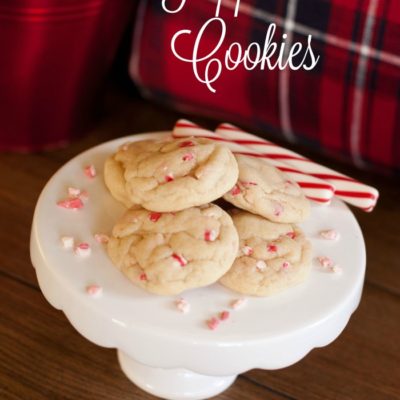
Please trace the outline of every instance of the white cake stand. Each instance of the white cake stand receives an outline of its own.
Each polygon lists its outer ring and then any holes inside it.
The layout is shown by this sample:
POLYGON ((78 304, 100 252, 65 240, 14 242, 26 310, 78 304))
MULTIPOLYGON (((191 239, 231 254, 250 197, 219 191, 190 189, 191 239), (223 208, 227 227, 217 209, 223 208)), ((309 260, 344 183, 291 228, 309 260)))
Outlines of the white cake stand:
POLYGON ((289 366, 303 358, 311 349, 329 344, 341 333, 360 301, 365 271, 365 248, 361 231, 353 215, 343 203, 336 201, 328 207, 313 206, 311 218, 301 226, 312 240, 315 255, 331 256, 343 269, 343 274, 334 274, 321 271, 315 265, 308 282, 271 298, 249 298, 245 307, 236 311, 231 310, 231 318, 214 331, 208 330, 205 321, 220 311, 229 309, 230 302, 240 296, 217 284, 183 293, 192 306, 189 314, 181 314, 175 309, 173 297, 163 297, 152 295, 132 285, 110 262, 103 246, 94 240, 93 235, 100 232, 108 233, 124 209, 109 194, 103 182, 102 169, 105 158, 127 139, 134 140, 161 137, 167 133, 154 133, 133 136, 109 142, 89 150, 70 161, 53 176, 41 194, 36 207, 31 234, 31 257, 42 292, 52 306, 63 311, 76 330, 89 340, 101 346, 116 348, 121 367, 129 379, 144 390, 165 399, 202 399, 217 395, 233 383, 237 375, 254 368, 275 369, 289 366), (90 197, 84 208, 78 211, 66 210, 57 206, 56 202, 66 197, 69 186, 87 190, 90 197), (60 238, 64 235, 71 235, 78 241, 90 242, 92 253, 88 258, 80 258, 71 251, 62 248, 60 238), (317 233, 326 228, 334 228, 340 232, 341 238, 335 242, 319 239, 317 233), (103 287, 103 295, 95 298, 88 295, 84 289, 92 283, 103 287), (90 181, 83 173, 83 167, 94 163, 99 175, 90 181))

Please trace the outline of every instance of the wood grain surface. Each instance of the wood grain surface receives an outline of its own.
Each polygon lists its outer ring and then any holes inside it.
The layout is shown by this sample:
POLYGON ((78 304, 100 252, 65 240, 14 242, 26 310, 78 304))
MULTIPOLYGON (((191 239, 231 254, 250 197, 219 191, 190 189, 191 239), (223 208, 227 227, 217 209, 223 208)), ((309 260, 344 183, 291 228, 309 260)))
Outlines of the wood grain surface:
MULTIPOLYGON (((72 157, 98 143, 132 133, 170 129, 178 117, 186 116, 132 96, 128 97, 113 91, 107 98, 102 117, 94 129, 83 138, 64 149, 38 154, 0 154, 0 219, 1 223, 0 244, 0 399, 69 399, 73 400, 98 399, 155 399, 130 383, 119 368, 114 350, 104 349, 94 345, 82 337, 75 331, 61 312, 54 309, 47 303, 39 290, 29 254, 29 238, 34 207, 41 190, 52 174, 72 157)), ((286 369, 274 371, 254 370, 240 376, 232 387, 216 398, 221 400, 296 399, 318 400, 335 399, 400 399, 400 181, 360 171, 295 147, 297 151, 379 188, 381 195, 378 207, 370 215, 354 209, 366 240, 368 259, 366 282, 361 303, 342 335, 332 344, 324 348, 315 349, 300 362, 286 369)), ((194 118, 208 127, 214 127, 216 122, 194 118)))

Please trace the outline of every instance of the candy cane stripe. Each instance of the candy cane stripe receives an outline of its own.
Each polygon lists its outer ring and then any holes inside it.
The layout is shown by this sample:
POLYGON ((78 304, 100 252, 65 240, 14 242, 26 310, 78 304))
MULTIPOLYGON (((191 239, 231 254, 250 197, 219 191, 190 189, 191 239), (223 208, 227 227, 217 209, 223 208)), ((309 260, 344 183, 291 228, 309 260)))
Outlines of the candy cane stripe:
MULTIPOLYGON (((262 153, 263 145, 257 144, 253 144, 248 146, 253 150, 256 145, 261 147, 256 150, 259 154, 263 154, 270 159, 279 160, 291 167, 293 167, 310 176, 330 182, 335 186, 335 195, 348 203, 367 211, 372 211, 377 202, 380 193, 374 188, 364 184, 352 178, 318 164, 294 152, 279 146, 275 146, 276 152, 262 153)), ((217 129, 216 133, 226 138, 235 138, 239 137, 243 139, 247 138, 252 139, 257 137, 229 124, 222 124, 217 129)), ((266 145, 272 143, 266 140, 261 139, 266 145)))

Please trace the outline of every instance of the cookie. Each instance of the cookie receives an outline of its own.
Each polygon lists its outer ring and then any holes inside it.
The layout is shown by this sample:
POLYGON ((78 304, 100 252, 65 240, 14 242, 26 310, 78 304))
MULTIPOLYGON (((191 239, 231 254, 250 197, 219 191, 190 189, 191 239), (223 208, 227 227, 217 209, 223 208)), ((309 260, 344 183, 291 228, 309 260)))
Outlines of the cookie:
POLYGON ((125 188, 124 170, 122 164, 120 163, 113 156, 108 158, 105 162, 104 169, 104 177, 105 183, 109 190, 112 196, 117 200, 121 202, 128 208, 132 207, 134 205, 131 200, 130 200, 125 188))
POLYGON ((209 204, 204 206, 192 208, 172 213, 164 213, 152 212, 142 209, 129 210, 114 227, 107 249, 112 262, 135 284, 152 293, 163 295, 176 295, 185 290, 208 285, 218 280, 231 266, 236 256, 238 249, 238 236, 230 216, 216 205, 209 204))
POLYGON ((138 142, 134 142, 121 147, 107 162, 105 166, 105 183, 114 197, 128 206, 137 204, 151 211, 166 212, 177 211, 207 203, 220 197, 234 186, 238 177, 238 167, 235 158, 230 150, 213 141, 200 138, 190 138, 187 139, 149 140, 138 142))
POLYGON ((309 216, 310 210, 310 205, 301 188, 294 182, 288 179, 286 175, 274 167, 270 165, 264 160, 241 155, 236 155, 239 168, 239 176, 238 181, 232 189, 224 195, 224 199, 237 207, 262 216, 274 222, 287 223, 298 223, 303 221, 309 216))
POLYGON ((281 291, 304 281, 307 277, 311 268, 312 251, 311 246, 301 230, 296 225, 276 223, 267 220, 259 216, 243 211, 239 211, 233 215, 234 224, 238 232, 240 242, 237 257, 232 267, 220 280, 223 285, 233 290, 247 295, 262 296, 267 296, 281 291))

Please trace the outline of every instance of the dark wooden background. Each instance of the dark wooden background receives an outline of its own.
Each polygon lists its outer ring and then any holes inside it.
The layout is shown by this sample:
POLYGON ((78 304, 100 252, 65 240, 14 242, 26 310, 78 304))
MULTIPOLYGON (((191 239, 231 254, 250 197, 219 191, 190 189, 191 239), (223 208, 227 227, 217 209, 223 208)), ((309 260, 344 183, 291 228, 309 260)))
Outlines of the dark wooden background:
MULTIPOLYGON (((68 322, 62 313, 52 308, 41 295, 29 257, 30 228, 35 203, 44 184, 56 170, 72 157, 91 146, 110 139, 132 133, 170 129, 177 118, 183 115, 114 90, 107 96, 101 119, 91 132, 65 149, 32 155, 0 154, 0 219, 1 223, 0 244, 0 399, 69 399, 73 400, 94 399, 99 400, 154 399, 130 383, 118 366, 115 351, 97 347, 79 335, 68 322)), ((254 370, 240 376, 232 387, 217 398, 221 400, 292 399, 385 399, 400 399, 400 184, 398 180, 359 171, 317 156, 319 161, 378 187, 381 193, 379 205, 371 215, 354 210, 365 236, 368 256, 367 275, 361 304, 343 333, 336 341, 327 347, 313 350, 305 359, 291 367, 276 371, 254 370)), ((195 119, 209 127, 215 125, 211 121, 195 119)))

